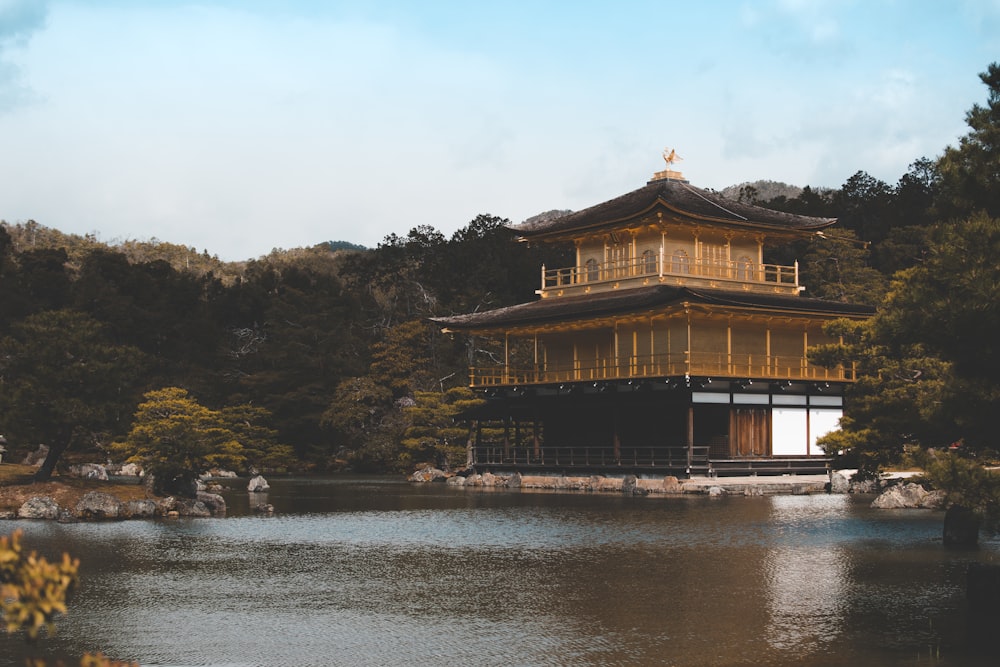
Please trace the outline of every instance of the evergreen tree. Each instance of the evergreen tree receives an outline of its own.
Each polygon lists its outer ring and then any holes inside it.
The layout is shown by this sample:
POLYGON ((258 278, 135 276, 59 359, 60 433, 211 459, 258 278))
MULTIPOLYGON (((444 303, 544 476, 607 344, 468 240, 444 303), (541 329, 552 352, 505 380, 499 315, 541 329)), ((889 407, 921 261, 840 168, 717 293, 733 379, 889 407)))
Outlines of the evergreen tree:
POLYGON ((146 393, 136 411, 132 427, 125 440, 115 444, 115 450, 129 461, 141 464, 147 472, 153 474, 158 492, 193 495, 193 483, 198 475, 212 468, 240 468, 246 460, 245 449, 232 429, 233 417, 202 406, 182 388, 168 387, 146 393))
POLYGON ((49 453, 36 475, 39 480, 49 479, 62 455, 68 448, 81 444, 97 444, 126 429, 130 414, 138 396, 147 363, 146 357, 135 347, 110 343, 101 325, 85 314, 68 310, 40 312, 12 325, 10 335, 0 341, 0 430, 19 443, 46 443, 49 447, 49 453))
POLYGON ((455 419, 464 411, 482 404, 484 400, 476 398, 471 390, 465 387, 455 387, 446 391, 415 392, 414 404, 406 409, 411 424, 405 431, 401 442, 403 449, 399 459, 405 469, 421 464, 432 464, 446 470, 463 466, 466 462, 466 445, 469 435, 469 428, 455 419))
POLYGON ((939 213, 946 218, 965 217, 977 211, 983 211, 989 216, 1000 217, 1000 64, 994 63, 979 77, 988 89, 987 103, 984 107, 976 103, 966 115, 966 121, 971 131, 961 138, 957 147, 947 147, 937 166, 941 180, 941 192, 938 202, 939 213))

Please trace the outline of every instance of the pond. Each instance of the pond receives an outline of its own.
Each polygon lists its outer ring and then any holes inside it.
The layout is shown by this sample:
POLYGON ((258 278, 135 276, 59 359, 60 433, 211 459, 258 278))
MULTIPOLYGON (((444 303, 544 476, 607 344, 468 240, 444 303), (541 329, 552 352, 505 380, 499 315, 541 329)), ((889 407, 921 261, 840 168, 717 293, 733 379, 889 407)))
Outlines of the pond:
MULTIPOLYGON (((54 637, 44 638, 34 654, 51 657, 95 651, 153 666, 390 665, 845 665, 995 665, 968 640, 964 578, 971 562, 1000 563, 1000 542, 987 538, 976 551, 954 551, 941 546, 942 513, 870 509, 870 498, 838 495, 739 497, 626 497, 617 495, 462 489, 379 478, 274 479, 266 500, 277 508, 274 516, 254 516, 243 479, 226 492, 230 518, 94 523, 6 522, 0 532, 24 528, 26 545, 53 558, 65 550, 81 559, 81 585, 54 637)), ((0 666, 23 664, 23 642, 0 637, 0 666)))

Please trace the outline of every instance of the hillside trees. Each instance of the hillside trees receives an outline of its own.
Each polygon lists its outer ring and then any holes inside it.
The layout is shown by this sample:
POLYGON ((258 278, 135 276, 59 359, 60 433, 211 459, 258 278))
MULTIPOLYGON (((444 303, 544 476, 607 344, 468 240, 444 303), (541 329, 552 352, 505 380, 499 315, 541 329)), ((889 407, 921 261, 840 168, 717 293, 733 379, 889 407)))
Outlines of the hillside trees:
POLYGON ((115 343, 132 345, 143 351, 151 361, 152 384, 190 383, 198 370, 209 366, 216 353, 220 327, 210 311, 206 296, 212 285, 212 276, 197 276, 175 270, 170 264, 160 259, 132 264, 122 253, 98 248, 83 257, 72 284, 71 297, 74 308, 87 313, 104 324, 107 335, 115 343))
POLYGON ((130 412, 141 387, 148 360, 136 347, 111 343, 101 325, 88 315, 69 310, 39 312, 13 324, 9 335, 0 340, 0 426, 12 441, 24 443, 47 443, 50 451, 35 477, 42 481, 50 477, 59 459, 68 448, 83 443, 97 443, 127 428, 130 412))
POLYGON ((823 235, 852 244, 856 247, 840 258, 842 266, 825 268, 815 265, 816 258, 825 255, 836 256, 849 248, 846 244, 824 243, 814 239, 771 250, 773 262, 786 264, 799 258, 803 273, 803 280, 812 295, 825 297, 830 291, 826 281, 831 278, 842 284, 832 290, 843 295, 848 291, 863 297, 862 302, 875 304, 882 293, 877 284, 896 271, 912 266, 923 260, 928 248, 928 230, 937 220, 936 208, 940 189, 940 174, 937 163, 922 157, 912 163, 894 187, 862 171, 855 172, 838 190, 815 190, 806 186, 796 198, 779 197, 757 203, 765 207, 804 215, 838 218, 838 225, 823 235), (845 288, 852 280, 843 280, 843 276, 861 270, 858 281, 869 286, 845 288))
POLYGON ((797 246, 799 253, 800 279, 806 287, 808 296, 849 303, 876 304, 882 298, 886 287, 885 276, 870 266, 870 244, 860 242, 852 230, 832 229, 804 244, 797 246))
POLYGON ((321 418, 340 379, 359 373, 368 363, 368 343, 359 324, 358 299, 344 288, 342 282, 335 274, 336 266, 328 259, 324 262, 302 262, 291 264, 251 261, 243 278, 213 302, 224 334, 218 342, 219 352, 213 395, 216 402, 255 403, 269 410, 281 439, 293 445, 299 457, 327 455, 326 437, 320 427, 321 418))

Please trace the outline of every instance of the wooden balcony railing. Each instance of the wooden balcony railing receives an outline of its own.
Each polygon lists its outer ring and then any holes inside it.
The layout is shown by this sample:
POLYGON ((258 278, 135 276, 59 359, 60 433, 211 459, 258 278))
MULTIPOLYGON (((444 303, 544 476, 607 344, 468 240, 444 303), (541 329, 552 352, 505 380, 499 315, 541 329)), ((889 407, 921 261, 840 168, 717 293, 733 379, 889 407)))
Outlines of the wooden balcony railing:
POLYGON ((759 264, 743 261, 720 261, 681 259, 670 257, 648 257, 553 269, 542 268, 542 290, 581 285, 591 285, 638 277, 665 276, 684 278, 699 278, 795 288, 799 286, 798 263, 788 266, 769 264, 759 264))
POLYGON ((709 467, 709 446, 686 447, 682 446, 643 446, 621 447, 617 453, 609 446, 567 446, 513 447, 495 443, 487 445, 480 445, 473 448, 473 463, 477 465, 514 465, 528 468, 549 466, 586 467, 590 468, 620 466, 707 471, 709 467))
POLYGON ((808 358, 797 356, 752 355, 731 355, 723 353, 677 353, 604 359, 588 364, 579 363, 571 367, 548 367, 520 368, 500 366, 470 368, 470 385, 474 387, 504 386, 665 377, 685 375, 724 378, 740 378, 784 380, 835 381, 853 381, 857 378, 855 365, 828 368, 808 363, 808 358))

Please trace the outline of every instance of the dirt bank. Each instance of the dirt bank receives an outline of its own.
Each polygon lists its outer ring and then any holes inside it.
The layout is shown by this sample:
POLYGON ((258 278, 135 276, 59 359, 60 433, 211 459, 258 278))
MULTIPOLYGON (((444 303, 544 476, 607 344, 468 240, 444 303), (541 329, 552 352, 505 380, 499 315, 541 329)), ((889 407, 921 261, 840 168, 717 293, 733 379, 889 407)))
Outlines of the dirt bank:
POLYGON ((93 491, 100 491, 114 496, 124 502, 132 500, 155 499, 143 486, 135 484, 121 484, 97 480, 57 476, 47 482, 33 482, 35 467, 3 463, 0 467, 0 512, 11 510, 15 511, 32 496, 48 496, 57 502, 60 507, 74 507, 86 493, 93 491))

